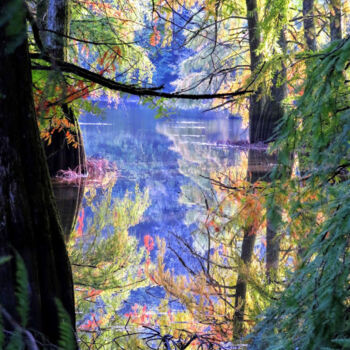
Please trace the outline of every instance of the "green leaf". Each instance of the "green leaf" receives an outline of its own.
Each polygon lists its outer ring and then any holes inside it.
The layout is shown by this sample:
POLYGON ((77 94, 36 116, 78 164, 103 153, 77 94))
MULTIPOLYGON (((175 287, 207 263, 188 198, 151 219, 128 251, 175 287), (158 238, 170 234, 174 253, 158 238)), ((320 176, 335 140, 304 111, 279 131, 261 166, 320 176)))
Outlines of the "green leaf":
POLYGON ((58 341, 59 348, 66 350, 75 350, 76 348, 76 342, 70 317, 64 308, 60 300, 59 299, 55 299, 59 320, 59 343, 58 341))
POLYGON ((16 308, 18 313, 20 316, 22 327, 26 327, 28 321, 29 311, 29 290, 28 292, 29 284, 28 277, 26 268, 23 260, 21 256, 16 252, 15 257, 16 255, 16 289, 15 293, 17 300, 17 304, 16 308))

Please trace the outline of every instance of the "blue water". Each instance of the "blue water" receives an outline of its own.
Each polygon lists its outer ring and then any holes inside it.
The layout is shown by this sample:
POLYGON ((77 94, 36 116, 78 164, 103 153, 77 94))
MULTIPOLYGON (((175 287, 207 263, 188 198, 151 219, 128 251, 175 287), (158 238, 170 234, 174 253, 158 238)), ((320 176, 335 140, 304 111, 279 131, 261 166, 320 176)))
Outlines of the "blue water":
MULTIPOLYGON (((80 120, 86 151, 88 157, 101 157, 116 162, 120 175, 113 189, 113 197, 122 198, 126 191, 133 192, 137 183, 141 189, 149 188, 151 206, 145 212, 143 221, 131 229, 130 233, 136 236, 143 246, 143 237, 147 235, 164 237, 169 245, 177 249, 193 269, 197 269, 195 261, 191 260, 190 254, 177 244, 171 233, 179 235, 192 244, 201 244, 192 240, 198 224, 204 214, 206 200, 209 206, 216 201, 208 178, 212 172, 221 171, 240 162, 240 154, 236 148, 217 145, 219 141, 238 141, 246 140, 248 134, 241 128, 241 120, 234 118, 230 119, 227 115, 218 113, 203 113, 199 111, 178 111, 171 118, 155 119, 155 112, 145 106, 129 102, 112 109, 107 109, 103 119, 90 115, 83 115, 80 120)), ((130 303, 147 304, 152 306, 151 294, 160 297, 163 291, 159 288, 132 292, 130 303)), ((179 273, 186 272, 175 255, 168 252, 166 256, 166 268, 172 268, 179 273)), ((151 259, 155 258, 156 250, 151 253, 151 259)))

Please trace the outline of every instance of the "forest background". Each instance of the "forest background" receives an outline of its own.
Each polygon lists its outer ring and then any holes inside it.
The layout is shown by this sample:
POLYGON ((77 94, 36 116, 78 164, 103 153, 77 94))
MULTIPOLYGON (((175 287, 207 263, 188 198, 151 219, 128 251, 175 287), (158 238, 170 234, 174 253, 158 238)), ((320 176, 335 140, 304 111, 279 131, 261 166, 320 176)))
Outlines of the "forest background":
POLYGON ((0 345, 9 349, 24 346, 31 348, 57 346, 65 348, 146 348, 158 342, 166 348, 233 348, 235 342, 259 349, 341 349, 350 347, 349 294, 349 134, 350 130, 349 77, 350 56, 349 23, 349 2, 340 0, 264 1, 138 1, 3 0, 0 5, 0 124, 0 236, 1 324, 3 330, 0 345), (85 158, 78 118, 81 111, 100 112, 94 101, 106 96, 115 103, 125 94, 139 96, 163 116, 171 110, 167 101, 172 97, 182 106, 189 101, 207 109, 226 109, 241 116, 249 126, 250 143, 245 171, 240 174, 229 168, 225 174, 211 174, 212 185, 220 200, 215 206, 207 202, 201 231, 208 248, 201 252, 182 242, 198 262, 198 270, 181 260, 189 275, 183 276, 165 269, 164 256, 167 248, 158 240, 158 261, 148 259, 155 242, 150 236, 141 250, 128 234, 128 228, 138 222, 147 206, 147 193, 138 192, 134 203, 127 196, 119 203, 112 202, 106 185, 107 200, 96 209, 100 220, 92 224, 88 234, 93 236, 105 227, 113 227, 113 235, 107 240, 99 239, 93 247, 79 236, 79 227, 66 245, 54 200, 50 178, 60 170, 77 168, 85 174, 89 166, 85 158), (137 308, 126 317, 116 313, 121 303, 116 296, 145 283, 160 285, 168 292, 157 315, 137 308), (272 169, 254 169, 252 160, 257 156, 253 145, 269 144, 269 151, 263 155, 278 165, 272 169), (168 302, 174 298, 185 306, 183 312, 172 312, 168 302), (264 257, 255 248, 256 239, 267 241, 264 257), (91 303, 108 307, 97 316, 91 312, 91 303), (103 220, 109 210, 115 213, 113 220, 103 220))

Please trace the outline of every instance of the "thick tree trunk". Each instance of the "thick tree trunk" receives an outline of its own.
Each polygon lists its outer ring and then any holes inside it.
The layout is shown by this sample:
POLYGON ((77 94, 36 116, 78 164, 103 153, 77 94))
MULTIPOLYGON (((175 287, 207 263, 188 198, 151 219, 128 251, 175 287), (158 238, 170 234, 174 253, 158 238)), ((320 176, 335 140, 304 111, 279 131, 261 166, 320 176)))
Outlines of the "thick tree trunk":
MULTIPOLYGON (((285 97, 286 85, 284 84, 278 84, 278 81, 283 80, 286 74, 284 65, 281 71, 277 71, 273 79, 273 85, 271 93, 271 97, 264 95, 262 89, 260 88, 250 96, 249 113, 249 129, 250 143, 264 142, 265 143, 272 140, 274 131, 277 124, 283 115, 283 110, 281 102, 285 97)), ((258 25, 259 26, 256 0, 246 0, 246 4, 248 21, 249 43, 250 51, 250 66, 252 74, 257 74, 257 69, 262 62, 262 57, 258 54, 258 50, 260 43, 260 35, 258 25)), ((280 46, 285 50, 286 42, 282 31, 279 42, 280 46)))
POLYGON ((266 275, 268 283, 270 283, 276 280, 279 266, 280 244, 280 239, 278 235, 278 227, 281 220, 281 212, 279 207, 274 202, 268 209, 267 217, 266 238, 266 275))
POLYGON ((341 0, 330 0, 330 7, 331 11, 330 16, 330 27, 331 41, 338 40, 342 39, 342 5, 341 0))
POLYGON ((304 21, 303 19, 304 29, 304 36, 308 50, 315 51, 316 51, 317 47, 316 42, 316 32, 314 18, 314 0, 303 0, 303 13, 304 21))
MULTIPOLYGON (((30 65, 26 35, 25 14, 24 2, 13 0, 1 0, 0 5, 0 15, 12 13, 12 16, 2 17, 0 23, 0 188, 0 256, 8 255, 13 256, 15 250, 24 260, 29 277, 30 313, 28 326, 44 335, 52 344, 58 344, 59 326, 55 298, 60 300, 70 316, 74 328, 75 322, 74 300, 72 274, 53 198, 51 184, 37 125, 33 101, 30 65)), ((16 310, 15 289, 16 283, 14 259, 0 266, 0 304, 20 323, 16 310)))
MULTIPOLYGON (((40 31, 41 39, 43 43, 45 52, 53 57, 63 61, 67 60, 67 52, 66 37, 69 33, 69 7, 68 0, 39 0, 37 7, 37 19, 40 31)), ((59 132, 55 131, 52 136, 52 140, 50 145, 44 145, 49 167, 50 175, 55 176, 59 170, 76 169, 82 173, 86 173, 86 160, 83 140, 78 121, 73 112, 65 102, 61 107, 63 112, 68 121, 75 126, 77 132, 70 132, 76 139, 79 146, 75 148, 67 142, 64 131, 59 132)), ((61 74, 59 71, 57 74, 61 74)))

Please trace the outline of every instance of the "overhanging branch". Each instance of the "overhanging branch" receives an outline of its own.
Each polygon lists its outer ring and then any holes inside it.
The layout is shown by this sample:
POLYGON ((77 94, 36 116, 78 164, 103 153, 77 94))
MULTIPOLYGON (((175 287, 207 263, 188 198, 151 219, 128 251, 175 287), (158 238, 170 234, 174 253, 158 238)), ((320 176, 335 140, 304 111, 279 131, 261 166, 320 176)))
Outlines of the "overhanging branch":
POLYGON ((126 93, 133 95, 140 96, 161 97, 166 98, 199 100, 203 99, 226 98, 238 96, 254 92, 251 90, 238 90, 226 93, 210 94, 193 94, 171 93, 159 91, 162 87, 154 88, 144 88, 133 85, 123 84, 104 77, 98 73, 92 72, 79 66, 44 55, 35 53, 30 54, 31 59, 38 59, 45 60, 53 66, 48 66, 34 65, 31 69, 42 70, 53 70, 58 69, 66 73, 71 73, 109 89, 126 93))

